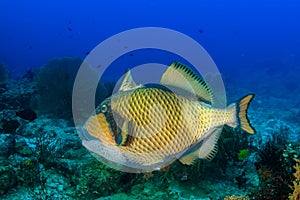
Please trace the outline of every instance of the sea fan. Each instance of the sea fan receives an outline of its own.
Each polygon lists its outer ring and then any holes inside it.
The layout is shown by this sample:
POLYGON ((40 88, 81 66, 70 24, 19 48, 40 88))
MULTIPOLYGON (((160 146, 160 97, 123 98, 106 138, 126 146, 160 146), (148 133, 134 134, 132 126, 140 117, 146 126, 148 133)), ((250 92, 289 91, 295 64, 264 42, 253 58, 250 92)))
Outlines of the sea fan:
POLYGON ((72 115, 72 108, 71 104, 72 100, 72 90, 74 81, 78 70, 83 60, 79 58, 72 58, 66 57, 62 58, 53 59, 47 62, 40 70, 36 78, 38 93, 39 96, 37 101, 39 111, 44 114, 49 114, 54 116, 58 118, 64 118, 69 119, 72 115))
POLYGON ((0 88, 1 86, 2 85, 6 85, 8 80, 8 71, 6 67, 3 63, 0 63, 0 88))

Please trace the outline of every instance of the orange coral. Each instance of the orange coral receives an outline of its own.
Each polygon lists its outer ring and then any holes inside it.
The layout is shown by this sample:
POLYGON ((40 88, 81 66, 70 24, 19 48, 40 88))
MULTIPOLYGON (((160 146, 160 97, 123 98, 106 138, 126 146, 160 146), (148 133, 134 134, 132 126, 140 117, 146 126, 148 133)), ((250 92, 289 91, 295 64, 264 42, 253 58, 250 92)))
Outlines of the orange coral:
POLYGON ((297 162, 296 163, 294 167, 295 171, 296 170, 294 174, 293 173, 295 180, 294 179, 293 184, 292 188, 294 189, 293 193, 289 195, 289 199, 292 200, 300 200, 300 160, 298 159, 293 159, 297 162))
POLYGON ((249 197, 245 196, 236 196, 232 195, 234 196, 227 196, 223 199, 226 200, 249 200, 249 197))

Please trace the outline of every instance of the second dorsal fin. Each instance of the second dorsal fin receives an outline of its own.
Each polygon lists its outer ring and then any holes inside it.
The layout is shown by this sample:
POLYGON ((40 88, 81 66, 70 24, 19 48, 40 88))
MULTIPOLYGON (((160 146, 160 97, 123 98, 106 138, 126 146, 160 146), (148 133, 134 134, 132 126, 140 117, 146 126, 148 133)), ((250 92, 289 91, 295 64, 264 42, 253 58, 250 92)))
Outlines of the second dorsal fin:
POLYGON ((177 62, 173 62, 164 73, 160 81, 160 84, 174 86, 185 90, 193 94, 199 98, 200 99, 202 99, 211 104, 214 102, 214 96, 210 87, 205 81, 201 78, 191 69, 187 66, 181 63, 177 62))

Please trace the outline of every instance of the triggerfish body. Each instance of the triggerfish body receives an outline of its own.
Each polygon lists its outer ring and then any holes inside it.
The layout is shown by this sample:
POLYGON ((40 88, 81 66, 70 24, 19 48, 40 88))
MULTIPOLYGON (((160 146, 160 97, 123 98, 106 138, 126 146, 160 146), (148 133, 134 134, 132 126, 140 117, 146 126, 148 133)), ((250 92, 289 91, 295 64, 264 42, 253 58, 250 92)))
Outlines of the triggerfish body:
POLYGON ((141 85, 137 85, 133 80, 129 71, 125 74, 121 85, 119 91, 103 101, 96 109, 96 112, 88 119, 83 128, 83 145, 103 161, 107 163, 113 163, 117 165, 119 169, 131 172, 140 172, 157 170, 168 165, 177 159, 182 163, 187 165, 191 164, 197 159, 212 159, 216 153, 217 147, 217 142, 220 136, 223 124, 240 129, 251 134, 256 133, 249 121, 247 115, 247 111, 249 104, 254 97, 254 94, 249 94, 237 102, 230 105, 224 109, 214 108, 212 105, 215 100, 215 97, 210 86, 192 70, 188 66, 174 61, 168 68, 162 76, 159 84, 141 85))

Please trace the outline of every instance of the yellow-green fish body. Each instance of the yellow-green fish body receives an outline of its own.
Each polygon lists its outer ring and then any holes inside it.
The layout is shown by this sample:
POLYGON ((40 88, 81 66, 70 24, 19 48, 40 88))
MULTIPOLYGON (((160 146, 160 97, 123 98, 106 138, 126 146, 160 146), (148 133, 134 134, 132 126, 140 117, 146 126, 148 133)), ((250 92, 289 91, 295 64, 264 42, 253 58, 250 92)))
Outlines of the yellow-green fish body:
MULTIPOLYGON (((185 164, 191 164, 195 159, 199 158, 208 159, 212 158, 216 151, 216 144, 221 132, 221 126, 226 125, 234 127, 238 127, 250 133, 255 133, 249 122, 246 115, 248 105, 254 96, 250 94, 237 103, 231 105, 225 109, 217 109, 212 107, 214 97, 209 86, 191 70, 187 67, 179 63, 175 62, 168 69, 163 76, 159 85, 155 85, 137 86, 133 81, 129 71, 125 76, 119 92, 104 100, 96 110, 96 114, 90 117, 84 128, 91 136, 100 140, 102 145, 110 147, 118 153, 110 155, 120 155, 120 165, 127 165, 131 168, 144 169, 148 171, 160 168, 178 159, 185 164), (183 81, 187 79, 187 83, 183 81)), ((85 145, 89 150, 93 151, 94 146, 89 146, 85 145)), ((105 157, 105 152, 101 155, 105 157)))

